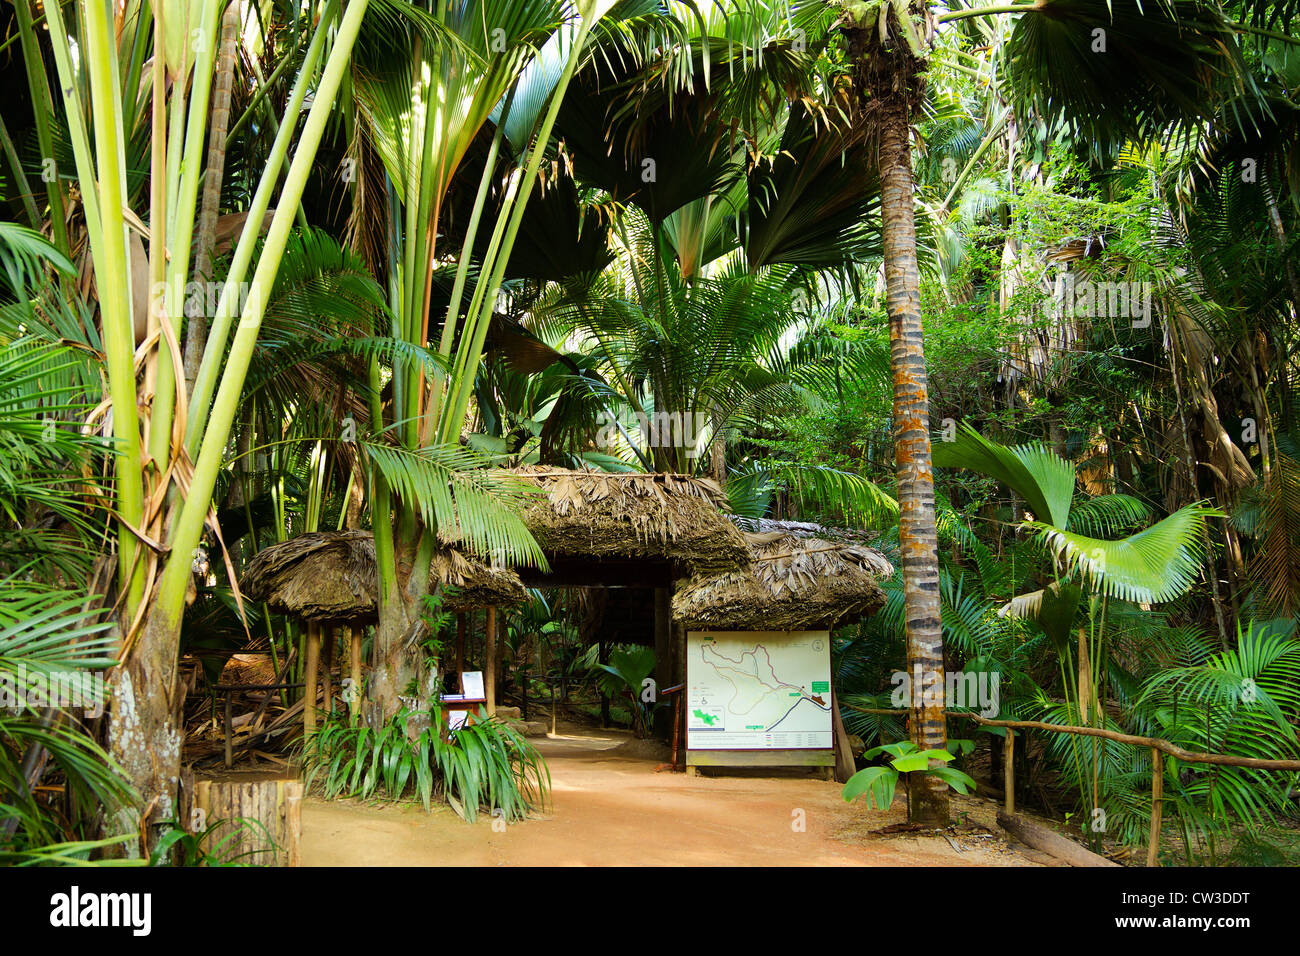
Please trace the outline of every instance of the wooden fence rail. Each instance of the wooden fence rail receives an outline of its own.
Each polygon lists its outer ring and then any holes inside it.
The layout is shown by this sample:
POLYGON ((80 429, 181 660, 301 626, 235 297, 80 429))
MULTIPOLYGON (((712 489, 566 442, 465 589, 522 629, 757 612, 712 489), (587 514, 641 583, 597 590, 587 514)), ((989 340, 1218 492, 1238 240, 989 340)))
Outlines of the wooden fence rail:
MULTIPOLYGON (((1040 721, 1022 721, 990 719, 972 712, 944 710, 945 717, 967 718, 982 725, 1007 729, 1007 752, 1004 756, 1005 814, 1014 814, 1014 780, 1012 766, 1014 751, 1014 729, 1039 730, 1100 738, 1151 749, 1153 760, 1152 790, 1153 804, 1147 859, 1147 866, 1156 866, 1163 805, 1163 756, 1168 755, 1187 762, 1267 770, 1300 771, 1300 760, 1276 760, 1189 751, 1161 738, 1128 734, 1103 728, 1053 724, 1040 721)), ((887 708, 866 708, 842 702, 845 707, 858 712, 879 715, 910 715, 910 710, 887 708)))

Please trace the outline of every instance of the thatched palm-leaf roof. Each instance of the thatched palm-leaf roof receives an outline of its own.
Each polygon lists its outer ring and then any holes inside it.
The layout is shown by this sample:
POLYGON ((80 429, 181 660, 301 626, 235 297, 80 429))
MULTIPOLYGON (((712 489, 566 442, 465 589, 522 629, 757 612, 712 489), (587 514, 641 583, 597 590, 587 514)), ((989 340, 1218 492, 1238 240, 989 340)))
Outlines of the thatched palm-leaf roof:
POLYGON ((548 556, 595 559, 605 558, 670 560, 686 571, 734 569, 748 564, 748 552, 740 532, 721 512, 727 501, 720 487, 712 480, 665 473, 617 473, 532 466, 514 469, 514 475, 544 492, 527 502, 523 514, 527 526, 548 556))
POLYGON ((884 594, 877 581, 892 575, 894 569, 879 551, 857 544, 806 537, 779 531, 744 534, 754 560, 750 569, 692 578, 673 598, 673 615, 691 629, 766 630, 797 630, 828 629, 872 614, 883 604, 884 594))
POLYGON ((528 601, 528 593, 517 573, 508 568, 492 566, 479 559, 454 549, 444 547, 435 552, 431 565, 431 578, 455 589, 444 597, 443 607, 448 610, 458 612, 487 607, 515 606, 528 601))
MULTIPOLYGON (((251 560, 239 583, 246 597, 269 604, 273 609, 318 622, 359 626, 376 621, 378 600, 377 567, 373 537, 369 531, 311 532, 263 549, 251 560)), ((442 547, 435 554, 431 564, 431 579, 457 589, 444 600, 444 608, 458 612, 475 608, 521 604, 527 599, 527 591, 514 571, 492 566, 452 548, 442 547)))

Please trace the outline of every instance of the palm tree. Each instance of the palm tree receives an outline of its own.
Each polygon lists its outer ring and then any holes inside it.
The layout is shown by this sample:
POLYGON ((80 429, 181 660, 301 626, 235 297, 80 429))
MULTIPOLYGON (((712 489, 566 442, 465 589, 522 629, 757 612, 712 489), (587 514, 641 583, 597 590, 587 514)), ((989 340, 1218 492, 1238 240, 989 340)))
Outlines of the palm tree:
MULTIPOLYGON (((155 825, 172 817, 180 757, 177 652, 181 621, 195 553, 209 519, 213 491, 226 456, 226 445, 272 283, 368 1, 353 0, 330 35, 340 4, 327 3, 289 101, 232 261, 192 391, 185 386, 180 349, 197 207, 200 164, 180 161, 201 154, 206 134, 222 4, 208 0, 184 9, 129 2, 120 16, 133 27, 122 45, 109 10, 100 3, 78 3, 73 35, 58 4, 46 7, 48 32, 61 90, 60 117, 67 127, 93 273, 116 454, 112 466, 122 644, 114 685, 110 745, 155 825), (129 142, 147 136, 147 194, 127 162, 129 142), (315 95, 294 147, 290 149, 309 87, 315 95), (258 242, 271 199, 278 199, 265 240, 258 242), (144 375, 136 379, 136 349, 144 349, 144 375), (282 186, 280 168, 291 157, 282 186)), ((131 820, 115 820, 132 832, 142 832, 131 820)))
MULTIPOLYGON (((1002 54, 1019 112, 1072 130, 1099 152, 1125 141, 1169 134, 1170 129, 1208 116, 1206 102, 1217 75, 1236 68, 1235 37, 1216 9, 1195 0, 1168 0, 1144 6, 1133 0, 1036 0, 1032 3, 979 7, 954 3, 948 13, 935 16, 930 5, 907 0, 841 0, 831 5, 842 13, 839 24, 852 63, 859 121, 868 126, 881 181, 884 258, 894 383, 894 429, 900 521, 900 549, 907 606, 908 666, 922 670, 921 690, 942 681, 943 667, 928 400, 913 194, 915 186, 911 152, 911 127, 922 99, 929 49, 938 27, 975 17, 1019 15, 1002 54)), ((947 731, 937 694, 912 700, 911 734, 921 749, 943 749, 947 731)), ((923 775, 924 790, 910 803, 913 821, 941 825, 948 821, 947 788, 932 775, 923 775)))
POLYGON ((467 547, 498 560, 545 561, 511 503, 512 486, 488 469, 489 456, 459 443, 506 269, 568 84, 607 5, 585 0, 575 7, 553 0, 507 3, 479 2, 402 7, 402 17, 377 20, 363 40, 353 74, 361 129, 382 162, 393 201, 374 211, 388 224, 385 239, 393 341, 405 345, 407 360, 392 364, 392 414, 385 419, 378 362, 370 362, 371 433, 361 443, 373 469, 371 502, 380 580, 380 609, 370 698, 379 724, 396 712, 414 674, 411 634, 422 627, 420 609, 430 589, 429 566, 440 536, 460 538, 467 547), (459 172, 478 172, 477 189, 459 250, 438 249, 438 235, 447 228, 448 193, 459 172), (455 252, 456 272, 445 313, 434 296, 434 277, 455 252), (482 168, 464 164, 476 139, 491 124, 492 133, 482 168), (498 164, 510 121, 520 152, 517 164, 498 164), (484 216, 492 185, 505 182, 494 222, 484 216), (477 257, 480 226, 491 238, 477 257))
MULTIPOLYGON (((1102 599, 1111 598, 1146 605, 1167 602, 1188 591, 1203 568, 1206 519, 1222 513, 1201 504, 1188 505, 1142 530, 1120 538, 1100 538, 1092 535, 1114 532, 1144 520, 1150 512, 1139 500, 1123 494, 1104 495, 1075 501, 1076 467, 1039 443, 1009 447, 985 438, 965 423, 955 439, 935 446, 934 459, 936 466, 967 468, 997 479, 1021 499, 1030 512, 1020 527, 1034 535, 1053 560, 1053 581, 1038 590, 1013 597, 1005 611, 1012 616, 1036 620, 1053 645, 1061 663, 1063 686, 1068 701, 1071 683, 1064 678, 1073 629, 1076 635, 1073 719, 1084 725, 1103 725, 1101 627, 1105 617, 1102 599), (1081 610, 1085 607, 1092 627, 1076 626, 1081 610)), ((1094 791, 1092 806, 1100 806, 1094 791)))

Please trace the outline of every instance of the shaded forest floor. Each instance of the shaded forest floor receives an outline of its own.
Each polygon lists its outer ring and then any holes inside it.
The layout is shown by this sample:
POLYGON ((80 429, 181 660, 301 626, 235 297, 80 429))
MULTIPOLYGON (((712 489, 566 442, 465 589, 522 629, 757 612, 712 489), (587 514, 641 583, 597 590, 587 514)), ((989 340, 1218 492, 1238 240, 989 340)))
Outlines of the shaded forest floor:
POLYGON ((869 811, 863 803, 848 805, 840 797, 840 786, 793 771, 788 776, 726 775, 690 777, 664 769, 625 731, 595 729, 561 721, 557 735, 533 740, 549 765, 554 791, 544 813, 495 831, 486 814, 470 825, 442 806, 427 814, 420 805, 306 799, 303 808, 303 864, 308 866, 611 865, 1034 866, 1048 859, 1007 841, 994 827, 981 824, 984 805, 991 825, 994 805, 964 798, 953 810, 965 823, 937 836, 897 831, 907 817, 901 795, 889 811, 869 811))

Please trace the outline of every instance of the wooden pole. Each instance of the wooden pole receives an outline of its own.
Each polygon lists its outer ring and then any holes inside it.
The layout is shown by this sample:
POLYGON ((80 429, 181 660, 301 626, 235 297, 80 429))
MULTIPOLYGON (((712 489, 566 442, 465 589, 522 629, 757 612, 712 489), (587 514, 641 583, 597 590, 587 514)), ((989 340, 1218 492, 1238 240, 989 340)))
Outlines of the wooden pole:
POLYGON ((304 683, 304 733, 313 733, 316 728, 316 708, 318 669, 320 646, 319 634, 321 625, 308 621, 306 637, 306 655, 304 683))
POLYGON ((231 768, 233 764, 232 747, 232 698, 233 692, 228 689, 225 693, 224 708, 224 763, 226 768, 231 768))
MULTIPOLYGON (((832 687, 830 698, 832 713, 833 745, 835 758, 835 779, 841 783, 845 783, 856 773, 856 766, 836 695, 832 687)), ((676 740, 673 747, 676 748, 676 740)))
POLYGON ((485 636, 485 690, 487 711, 489 716, 495 715, 496 701, 496 660, 497 656, 496 637, 496 607, 489 607, 486 611, 485 636))
POLYGON ((345 632, 350 638, 350 674, 352 681, 352 687, 350 705, 351 712, 354 724, 359 716, 361 697, 361 671, 362 637, 361 629, 345 628, 345 632))
POLYGON ((1163 756, 1160 750, 1152 748, 1153 774, 1152 806, 1150 834, 1147 858, 1147 867, 1153 867, 1158 866, 1158 858, 1162 821, 1163 799, 1163 756))
POLYGON ((1015 813, 1015 782, 1014 767, 1015 745, 1014 731, 1007 727, 1003 751, 1003 763, 1005 802, 1005 812, 1009 817, 1015 813))
POLYGON ((338 633, 335 627, 327 625, 322 628, 323 650, 322 675, 324 690, 324 709, 327 717, 333 713, 333 699, 332 670, 338 633))
MULTIPOLYGON (((464 669, 464 663, 467 623, 466 613, 457 614, 455 671, 457 681, 460 682, 460 676, 464 669)), ((463 686, 458 685, 458 689, 461 693, 465 692, 463 686)))

